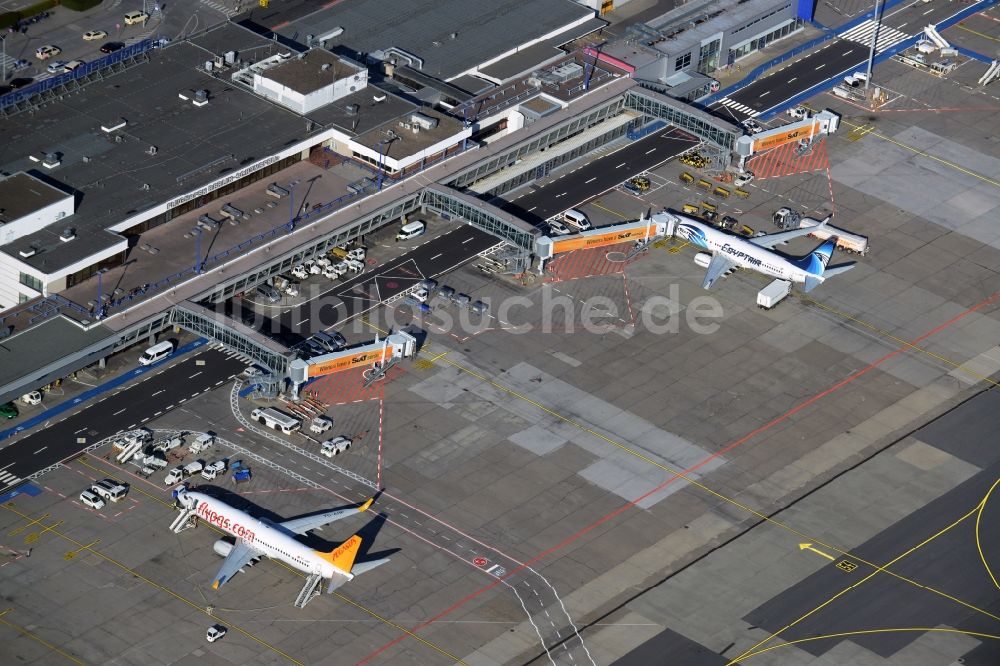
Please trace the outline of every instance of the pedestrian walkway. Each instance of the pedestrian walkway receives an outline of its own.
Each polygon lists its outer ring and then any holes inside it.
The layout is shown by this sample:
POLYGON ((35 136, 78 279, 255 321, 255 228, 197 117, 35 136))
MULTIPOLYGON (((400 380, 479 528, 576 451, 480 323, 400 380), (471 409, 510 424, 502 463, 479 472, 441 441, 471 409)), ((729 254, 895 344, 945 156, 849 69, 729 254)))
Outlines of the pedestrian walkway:
POLYGON ((856 42, 867 46, 871 44, 872 35, 878 28, 878 35, 876 43, 876 52, 881 52, 913 36, 883 24, 880 28, 873 19, 869 19, 837 35, 841 38, 856 42))
POLYGON ((735 101, 727 97, 725 97, 717 101, 717 103, 733 109, 750 118, 757 117, 761 112, 741 103, 735 101))

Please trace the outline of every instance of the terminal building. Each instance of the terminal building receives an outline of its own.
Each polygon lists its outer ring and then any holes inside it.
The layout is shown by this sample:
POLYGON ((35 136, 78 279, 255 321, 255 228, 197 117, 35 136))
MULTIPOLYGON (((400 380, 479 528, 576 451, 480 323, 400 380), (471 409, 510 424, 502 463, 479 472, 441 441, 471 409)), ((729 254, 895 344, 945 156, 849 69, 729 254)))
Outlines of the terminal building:
MULTIPOLYGON (((569 0, 546 0, 526 8, 512 1, 476 14, 459 35, 424 32, 377 23, 387 32, 347 48, 354 24, 345 19, 325 33, 306 33, 293 27, 312 5, 291 3, 264 17, 241 16, 165 47, 145 40, 74 71, 0 97, 0 366, 0 403, 39 387, 175 325, 214 339, 280 374, 294 356, 285 347, 211 308, 302 263, 422 208, 463 220, 521 252, 530 253, 539 229, 487 203, 492 199, 658 118, 696 135, 720 153, 732 151, 740 131, 722 120, 637 85, 613 59, 595 58, 586 47, 589 34, 605 25, 592 11, 569 0)), ((457 32, 455 3, 427 2, 428 20, 457 32)))
POLYGON ((630 26, 628 39, 621 43, 609 45, 606 52, 636 66, 635 78, 657 84, 657 88, 676 98, 693 101, 713 92, 716 84, 713 73, 721 68, 738 64, 740 60, 772 43, 800 30, 811 17, 811 3, 794 0, 692 0, 648 22, 630 26))

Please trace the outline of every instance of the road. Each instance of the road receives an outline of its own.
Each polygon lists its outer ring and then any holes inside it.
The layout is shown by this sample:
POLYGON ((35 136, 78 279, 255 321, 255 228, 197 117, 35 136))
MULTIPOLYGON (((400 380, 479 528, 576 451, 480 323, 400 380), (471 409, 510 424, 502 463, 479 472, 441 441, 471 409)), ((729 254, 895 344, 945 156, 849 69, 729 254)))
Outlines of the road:
POLYGON ((592 161, 572 172, 568 171, 546 185, 527 192, 513 200, 499 205, 503 209, 536 226, 544 225, 545 220, 556 214, 583 203, 633 176, 675 157, 697 144, 699 140, 694 136, 674 127, 668 127, 612 153, 592 161))
MULTIPOLYGON (((868 58, 871 37, 875 24, 869 20, 853 28, 838 31, 838 37, 825 43, 779 71, 758 80, 728 97, 724 97, 711 105, 708 111, 737 123, 775 108, 818 84, 857 70, 864 70, 868 58)), ((938 23, 965 9, 967 5, 939 0, 928 3, 917 1, 895 9, 884 17, 877 44, 879 53, 921 31, 924 26, 938 23)))
POLYGON ((292 347, 314 333, 345 322, 412 286, 421 279, 443 274, 467 262, 484 250, 499 243, 498 238, 470 225, 464 225, 423 243, 398 257, 348 280, 331 283, 312 299, 295 306, 285 307, 273 317, 273 322, 264 322, 272 329, 265 332, 292 347))
POLYGON ((141 426, 148 421, 172 410, 199 394, 222 385, 246 367, 246 363, 219 350, 202 347, 174 364, 146 374, 141 381, 108 393, 103 398, 83 404, 81 410, 54 424, 42 426, 31 434, 0 449, 0 493, 20 483, 25 477, 75 455, 91 444, 121 431, 141 426))

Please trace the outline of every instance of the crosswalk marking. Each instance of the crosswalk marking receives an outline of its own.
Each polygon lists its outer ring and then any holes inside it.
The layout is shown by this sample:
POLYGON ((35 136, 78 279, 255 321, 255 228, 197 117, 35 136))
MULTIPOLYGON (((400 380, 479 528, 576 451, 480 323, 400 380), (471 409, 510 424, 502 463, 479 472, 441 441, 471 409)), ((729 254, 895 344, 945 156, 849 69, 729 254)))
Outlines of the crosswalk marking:
POLYGON ((214 0, 200 0, 201 3, 223 14, 224 16, 229 17, 236 15, 237 13, 232 4, 227 5, 225 3, 214 0))
MULTIPOLYGON (((878 26, 874 20, 870 19, 838 35, 841 38, 870 46, 872 35, 878 26)), ((889 48, 898 43, 912 36, 883 24, 879 29, 876 45, 876 51, 879 52, 889 48)))
POLYGON ((733 100, 727 97, 718 100, 718 103, 727 107, 735 110, 751 118, 755 117, 761 113, 748 106, 733 100))
POLYGON ((5 471, 0 472, 0 484, 3 484, 5 486, 14 484, 20 481, 20 477, 18 477, 5 471))

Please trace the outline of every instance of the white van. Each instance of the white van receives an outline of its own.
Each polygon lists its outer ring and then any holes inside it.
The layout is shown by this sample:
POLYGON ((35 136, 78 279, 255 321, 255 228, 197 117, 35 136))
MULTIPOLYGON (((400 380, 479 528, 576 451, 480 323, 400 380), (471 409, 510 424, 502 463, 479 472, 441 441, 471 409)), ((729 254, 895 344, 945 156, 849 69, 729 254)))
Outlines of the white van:
POLYGON ((585 214, 575 209, 569 209, 562 214, 563 220, 569 225, 576 228, 581 231, 587 230, 591 228, 591 225, 585 214))
POLYGON ((285 434, 291 434, 301 428, 301 421, 273 408, 256 408, 251 413, 251 418, 272 429, 279 430, 285 434))
POLYGON ((402 226, 396 236, 396 241, 407 240, 423 234, 427 228, 424 222, 417 220, 406 224, 402 226))
POLYGON ((172 341, 163 341, 146 349, 139 359, 139 364, 145 366, 150 365, 165 358, 174 352, 174 347, 172 341))

